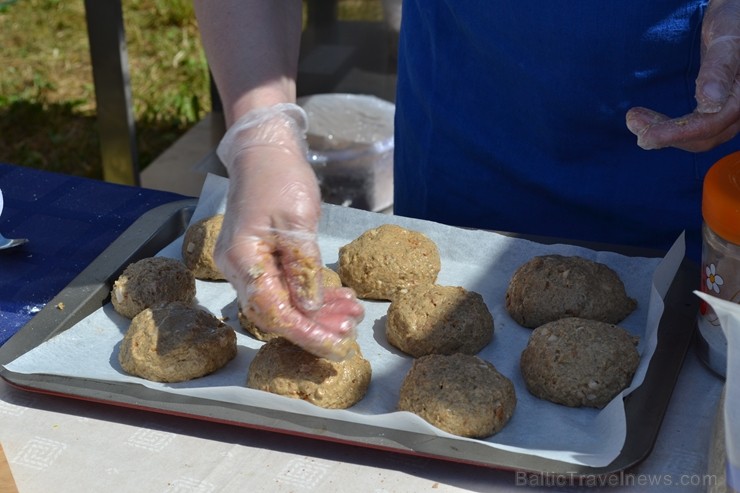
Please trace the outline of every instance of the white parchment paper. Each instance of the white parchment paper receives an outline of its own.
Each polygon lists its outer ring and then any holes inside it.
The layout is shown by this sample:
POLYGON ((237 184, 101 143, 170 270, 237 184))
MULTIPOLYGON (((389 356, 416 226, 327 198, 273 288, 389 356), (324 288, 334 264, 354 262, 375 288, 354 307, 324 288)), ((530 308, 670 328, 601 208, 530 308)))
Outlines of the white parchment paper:
MULTIPOLYGON (((438 244, 443 262, 437 283, 462 286, 481 294, 494 318, 495 330, 493 341, 478 355, 492 363, 515 384, 518 401, 514 416, 500 433, 481 442, 497 448, 593 467, 609 465, 619 454, 626 436, 626 419, 622 395, 601 410, 570 408, 535 398, 528 393, 519 371, 519 355, 526 345, 531 330, 521 327, 510 318, 505 309, 504 296, 509 280, 515 269, 535 255, 554 253, 583 256, 609 265, 618 272, 625 284, 628 294, 638 300, 638 308, 619 325, 640 337, 641 362, 631 386, 623 395, 640 385, 657 342, 657 328, 663 309, 663 298, 683 258, 684 248, 682 235, 664 259, 629 257, 609 252, 600 252, 567 245, 546 245, 489 232, 457 228, 430 222, 328 205, 323 210, 319 241, 323 260, 329 267, 336 267, 339 248, 370 228, 385 223, 393 223, 425 233, 438 244)), ((118 348, 130 321, 115 312, 109 303, 70 329, 16 359, 7 366, 9 371, 31 374, 48 374, 122 382, 134 382, 164 392, 169 392, 388 428, 465 440, 437 429, 410 413, 395 411, 400 385, 412 362, 411 358, 387 344, 384 329, 388 302, 364 302, 366 317, 358 329, 358 341, 373 370, 372 382, 365 398, 348 410, 326 410, 305 402, 250 389, 244 387, 249 364, 262 343, 252 338, 240 329, 237 318, 235 293, 228 283, 197 281, 197 303, 236 328, 239 347, 237 357, 225 367, 211 375, 188 382, 173 384, 151 382, 125 374, 117 361, 118 348)), ((206 181, 192 221, 223 211, 228 180, 210 174, 206 181)), ((159 254, 180 259, 181 236, 159 254)))

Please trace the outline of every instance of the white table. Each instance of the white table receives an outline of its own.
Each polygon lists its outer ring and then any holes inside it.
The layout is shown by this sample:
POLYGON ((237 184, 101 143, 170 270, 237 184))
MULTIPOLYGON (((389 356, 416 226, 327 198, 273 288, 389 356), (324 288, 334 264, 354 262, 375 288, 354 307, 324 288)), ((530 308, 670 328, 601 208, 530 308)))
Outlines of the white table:
MULTIPOLYGON (((0 438, 20 493, 84 493, 89 492, 192 493, 337 491, 382 492, 521 491, 525 485, 532 491, 573 491, 581 489, 564 485, 555 478, 528 475, 309 439, 147 412, 18 390, 0 380, 0 438)), ((618 487, 593 486, 592 491, 663 491, 702 492, 711 477, 706 477, 707 459, 711 428, 723 382, 703 366, 691 350, 686 359, 653 452, 637 467, 611 479, 618 487)))

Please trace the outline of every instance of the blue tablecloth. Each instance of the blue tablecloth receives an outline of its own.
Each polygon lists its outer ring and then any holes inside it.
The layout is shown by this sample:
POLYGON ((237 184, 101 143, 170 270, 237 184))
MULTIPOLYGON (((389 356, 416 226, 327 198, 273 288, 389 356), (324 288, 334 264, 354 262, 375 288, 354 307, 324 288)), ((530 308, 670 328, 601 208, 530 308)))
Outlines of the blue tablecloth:
POLYGON ((30 242, 22 247, 0 252, 0 346, 10 338, 143 213, 161 204, 186 198, 181 195, 42 171, 22 166, 0 163, 0 185, 4 198, 4 209, 0 218, 0 233, 9 238, 28 238, 30 242))

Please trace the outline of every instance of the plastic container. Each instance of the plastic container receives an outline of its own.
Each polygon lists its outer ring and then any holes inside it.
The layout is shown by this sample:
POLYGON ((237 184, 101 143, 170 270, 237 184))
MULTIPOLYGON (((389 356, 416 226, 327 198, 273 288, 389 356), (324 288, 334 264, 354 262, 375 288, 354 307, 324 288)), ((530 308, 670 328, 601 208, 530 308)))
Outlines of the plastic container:
MULTIPOLYGON (((701 274, 701 291, 731 302, 740 303, 740 152, 736 152, 720 160, 711 167, 704 180, 702 201, 703 227, 703 240, 701 274)), ((701 301, 697 322, 699 333, 698 342, 699 356, 714 371, 721 376, 725 376, 727 361, 727 340, 722 330, 716 313, 706 302, 701 301)))
POLYGON ((296 101, 308 114, 307 140, 309 149, 308 158, 319 180, 323 202, 372 211, 386 211, 392 208, 393 196, 394 104, 374 96, 335 93, 306 96, 296 101))

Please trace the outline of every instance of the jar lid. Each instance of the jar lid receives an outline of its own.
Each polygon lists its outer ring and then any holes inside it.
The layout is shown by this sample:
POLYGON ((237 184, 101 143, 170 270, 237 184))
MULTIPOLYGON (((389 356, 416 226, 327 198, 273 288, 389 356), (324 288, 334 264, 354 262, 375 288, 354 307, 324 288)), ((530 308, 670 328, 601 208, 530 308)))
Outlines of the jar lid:
POLYGON ((705 223, 722 238, 733 243, 740 244, 740 150, 719 160, 710 168, 704 179, 702 205, 702 212, 705 223))

